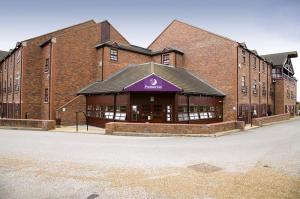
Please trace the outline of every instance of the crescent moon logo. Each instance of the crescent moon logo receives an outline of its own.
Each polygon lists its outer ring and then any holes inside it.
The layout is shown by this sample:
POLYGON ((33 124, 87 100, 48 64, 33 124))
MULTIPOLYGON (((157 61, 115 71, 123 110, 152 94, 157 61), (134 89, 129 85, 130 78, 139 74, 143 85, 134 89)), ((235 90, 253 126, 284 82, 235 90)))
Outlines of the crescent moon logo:
POLYGON ((157 80, 153 78, 154 79, 150 79, 150 82, 152 86, 158 85, 157 84, 157 80))

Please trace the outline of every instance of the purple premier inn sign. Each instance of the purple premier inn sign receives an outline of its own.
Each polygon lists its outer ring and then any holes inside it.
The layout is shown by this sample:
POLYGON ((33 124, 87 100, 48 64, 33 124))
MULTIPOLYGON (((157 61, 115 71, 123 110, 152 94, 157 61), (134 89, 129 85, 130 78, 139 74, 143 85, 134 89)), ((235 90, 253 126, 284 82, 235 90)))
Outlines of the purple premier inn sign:
POLYGON ((178 92, 182 90, 182 89, 171 83, 153 74, 135 83, 124 88, 125 91, 151 91, 170 92, 178 92))

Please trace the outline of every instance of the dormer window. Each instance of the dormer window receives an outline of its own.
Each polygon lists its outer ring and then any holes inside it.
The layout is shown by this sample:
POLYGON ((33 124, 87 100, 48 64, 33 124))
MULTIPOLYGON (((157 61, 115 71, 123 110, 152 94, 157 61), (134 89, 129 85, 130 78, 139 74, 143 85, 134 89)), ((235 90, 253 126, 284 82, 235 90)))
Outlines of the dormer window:
POLYGON ((113 61, 117 62, 118 60, 118 50, 112 49, 110 49, 110 60, 113 61))
POLYGON ((170 58, 168 53, 164 54, 162 56, 162 64, 167 65, 171 64, 170 63, 170 58))

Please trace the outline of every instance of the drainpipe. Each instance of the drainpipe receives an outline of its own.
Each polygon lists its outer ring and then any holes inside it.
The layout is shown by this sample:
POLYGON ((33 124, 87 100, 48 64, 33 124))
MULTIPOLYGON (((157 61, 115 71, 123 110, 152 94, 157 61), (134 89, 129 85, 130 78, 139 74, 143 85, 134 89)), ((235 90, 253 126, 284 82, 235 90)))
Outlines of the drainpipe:
POLYGON ((188 124, 190 124, 190 97, 191 96, 187 95, 187 99, 188 109, 188 124))
POLYGON ((49 67, 50 67, 49 70, 50 68, 49 73, 49 78, 48 83, 49 87, 48 92, 48 117, 50 121, 51 117, 51 105, 50 107, 51 101, 51 97, 52 99, 51 92, 51 84, 52 80, 51 82, 52 78, 52 49, 53 49, 52 45, 53 45, 51 40, 50 45, 50 52, 49 67))
POLYGON ((258 58, 259 62, 259 103, 258 110, 259 114, 257 114, 259 118, 261 115, 261 71, 260 66, 261 60, 259 59, 258 58))
POLYGON ((237 120, 238 122, 239 114, 239 99, 238 101, 239 97, 239 52, 238 54, 239 50, 239 46, 237 46, 237 105, 236 112, 237 120))
POLYGON ((251 111, 252 113, 252 107, 251 102, 252 104, 251 99, 252 91, 251 76, 251 59, 250 52, 248 52, 249 54, 249 61, 248 59, 249 65, 249 108, 248 115, 249 119, 248 120, 250 119, 251 124, 252 122, 252 116, 251 111))

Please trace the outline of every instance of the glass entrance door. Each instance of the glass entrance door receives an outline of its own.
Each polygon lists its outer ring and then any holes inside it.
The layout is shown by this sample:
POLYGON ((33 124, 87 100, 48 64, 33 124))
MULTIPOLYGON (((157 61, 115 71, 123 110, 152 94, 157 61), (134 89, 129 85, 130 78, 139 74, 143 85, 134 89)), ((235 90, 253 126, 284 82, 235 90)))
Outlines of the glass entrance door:
POLYGON ((140 105, 140 120, 143 122, 152 122, 157 123, 164 122, 164 113, 163 108, 161 104, 144 104, 140 105))

